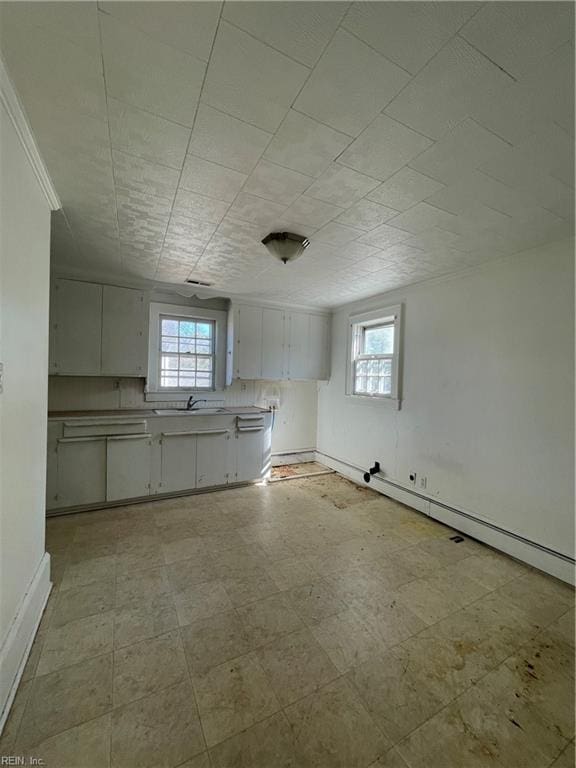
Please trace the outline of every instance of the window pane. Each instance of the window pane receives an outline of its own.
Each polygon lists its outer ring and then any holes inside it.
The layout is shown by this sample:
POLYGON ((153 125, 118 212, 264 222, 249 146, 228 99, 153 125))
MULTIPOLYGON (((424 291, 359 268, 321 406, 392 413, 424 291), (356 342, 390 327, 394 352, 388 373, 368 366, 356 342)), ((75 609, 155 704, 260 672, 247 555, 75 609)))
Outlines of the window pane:
POLYGON ((211 372, 212 368, 212 358, 197 358, 197 367, 199 371, 206 372, 211 372))
POLYGON ((364 329, 364 337, 363 354, 392 354, 394 346, 394 326, 389 326, 377 327, 372 328, 368 327, 364 329))
POLYGON ((195 355, 191 355, 189 356, 185 356, 180 359, 180 369, 184 371, 195 370, 196 368, 196 363, 197 359, 195 355))
POLYGON ((211 342, 206 340, 198 339, 196 342, 196 350, 198 354, 211 354, 212 351, 211 346, 211 342))
POLYGON ((178 352, 178 340, 169 337, 162 339, 162 352, 178 352))
POLYGON ((208 323, 203 323, 199 322, 197 325, 197 335, 199 338, 210 339, 212 336, 212 325, 208 323))
POLYGON ((196 335, 196 323, 191 321, 180 321, 180 336, 193 337, 196 335))
POLYGON ((163 335, 178 336, 178 321, 164 318, 162 318, 161 323, 161 334, 163 335))
POLYGON ((164 375, 161 375, 161 387, 178 387, 178 378, 164 375))
POLYGON ((161 368, 163 369, 178 370, 178 357, 176 356, 162 355, 161 362, 161 368))
POLYGON ((182 338, 180 340, 180 345, 179 349, 180 353, 185 354, 194 354, 196 350, 196 343, 194 339, 182 338))

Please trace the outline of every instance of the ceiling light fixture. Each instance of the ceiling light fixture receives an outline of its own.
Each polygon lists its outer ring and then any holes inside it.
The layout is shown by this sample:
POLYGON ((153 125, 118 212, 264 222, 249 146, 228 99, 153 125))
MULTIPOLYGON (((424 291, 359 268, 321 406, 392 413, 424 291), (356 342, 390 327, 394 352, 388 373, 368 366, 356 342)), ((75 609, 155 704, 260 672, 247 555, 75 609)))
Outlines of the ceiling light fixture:
POLYGON ((288 232, 274 232, 267 235, 261 242, 265 245, 272 255, 278 259, 284 264, 295 260, 301 256, 304 251, 310 244, 309 239, 300 235, 288 232))

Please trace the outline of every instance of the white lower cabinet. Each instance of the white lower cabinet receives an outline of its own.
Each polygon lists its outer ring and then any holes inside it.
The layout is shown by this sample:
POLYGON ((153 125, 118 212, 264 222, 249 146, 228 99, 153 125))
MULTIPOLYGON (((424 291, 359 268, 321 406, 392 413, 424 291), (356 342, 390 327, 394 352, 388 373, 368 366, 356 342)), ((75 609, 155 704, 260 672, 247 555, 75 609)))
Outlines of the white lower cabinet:
POLYGON ((50 421, 48 430, 47 509, 53 511, 73 507, 81 507, 165 494, 178 493, 262 479, 267 475, 271 446, 270 414, 244 413, 227 416, 189 416, 168 419, 131 421, 125 419, 94 424, 94 419, 50 421), (92 434, 68 437, 65 430, 71 431, 116 430, 116 434, 92 434), (118 435, 117 430, 125 428, 146 430, 136 433, 118 435))
POLYGON ((246 426, 244 427, 239 427, 236 433, 236 452, 235 481, 238 482, 261 479, 264 475, 264 426, 246 426))
POLYGON ((214 429, 197 432, 197 459, 196 472, 197 488, 224 485, 229 481, 228 461, 230 436, 230 429, 214 429))
POLYGON ((119 436, 108 437, 106 441, 107 466, 106 489, 106 501, 112 501, 141 497, 150 495, 151 448, 152 444, 150 435, 123 435, 119 436))
POLYGON ((62 438, 57 441, 57 486, 56 501, 51 505, 57 507, 78 506, 106 501, 106 438, 100 437, 81 437, 79 438, 62 438))
POLYGON ((183 432, 166 432, 161 434, 161 477, 159 493, 168 493, 196 489, 196 466, 197 444, 196 432, 183 432))

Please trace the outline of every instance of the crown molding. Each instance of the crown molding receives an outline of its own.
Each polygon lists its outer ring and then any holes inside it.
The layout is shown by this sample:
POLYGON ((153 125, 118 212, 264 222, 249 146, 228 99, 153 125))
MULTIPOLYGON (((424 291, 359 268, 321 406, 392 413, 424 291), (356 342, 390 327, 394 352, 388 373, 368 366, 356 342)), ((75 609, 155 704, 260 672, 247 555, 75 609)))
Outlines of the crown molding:
POLYGON ((34 173, 51 210, 57 210, 62 207, 61 203, 40 153, 23 107, 4 63, 0 57, 0 100, 7 112, 14 127, 34 173))

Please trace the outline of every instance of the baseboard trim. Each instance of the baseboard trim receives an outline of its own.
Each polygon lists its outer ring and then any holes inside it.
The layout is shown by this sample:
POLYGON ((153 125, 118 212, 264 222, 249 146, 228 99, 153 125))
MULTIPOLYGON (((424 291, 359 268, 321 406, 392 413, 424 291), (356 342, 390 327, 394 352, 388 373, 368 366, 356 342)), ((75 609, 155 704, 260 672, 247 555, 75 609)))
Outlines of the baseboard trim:
POLYGON ((2 732, 21 678, 49 596, 52 586, 50 579, 50 555, 45 553, 38 567, 0 651, 0 735, 2 732))
MULTIPOLYGON (((481 518, 467 511, 453 507, 401 486, 382 476, 374 475, 371 480, 370 487, 382 494, 394 499, 467 535, 572 585, 576 583, 575 560, 563 554, 481 518)), ((364 469, 316 450, 317 461, 331 468, 359 485, 366 486, 363 477, 364 469)))
POLYGON ((271 466, 283 466, 289 464, 306 463, 315 461, 316 449, 311 448, 309 449, 301 449, 290 451, 274 453, 271 454, 271 466))

